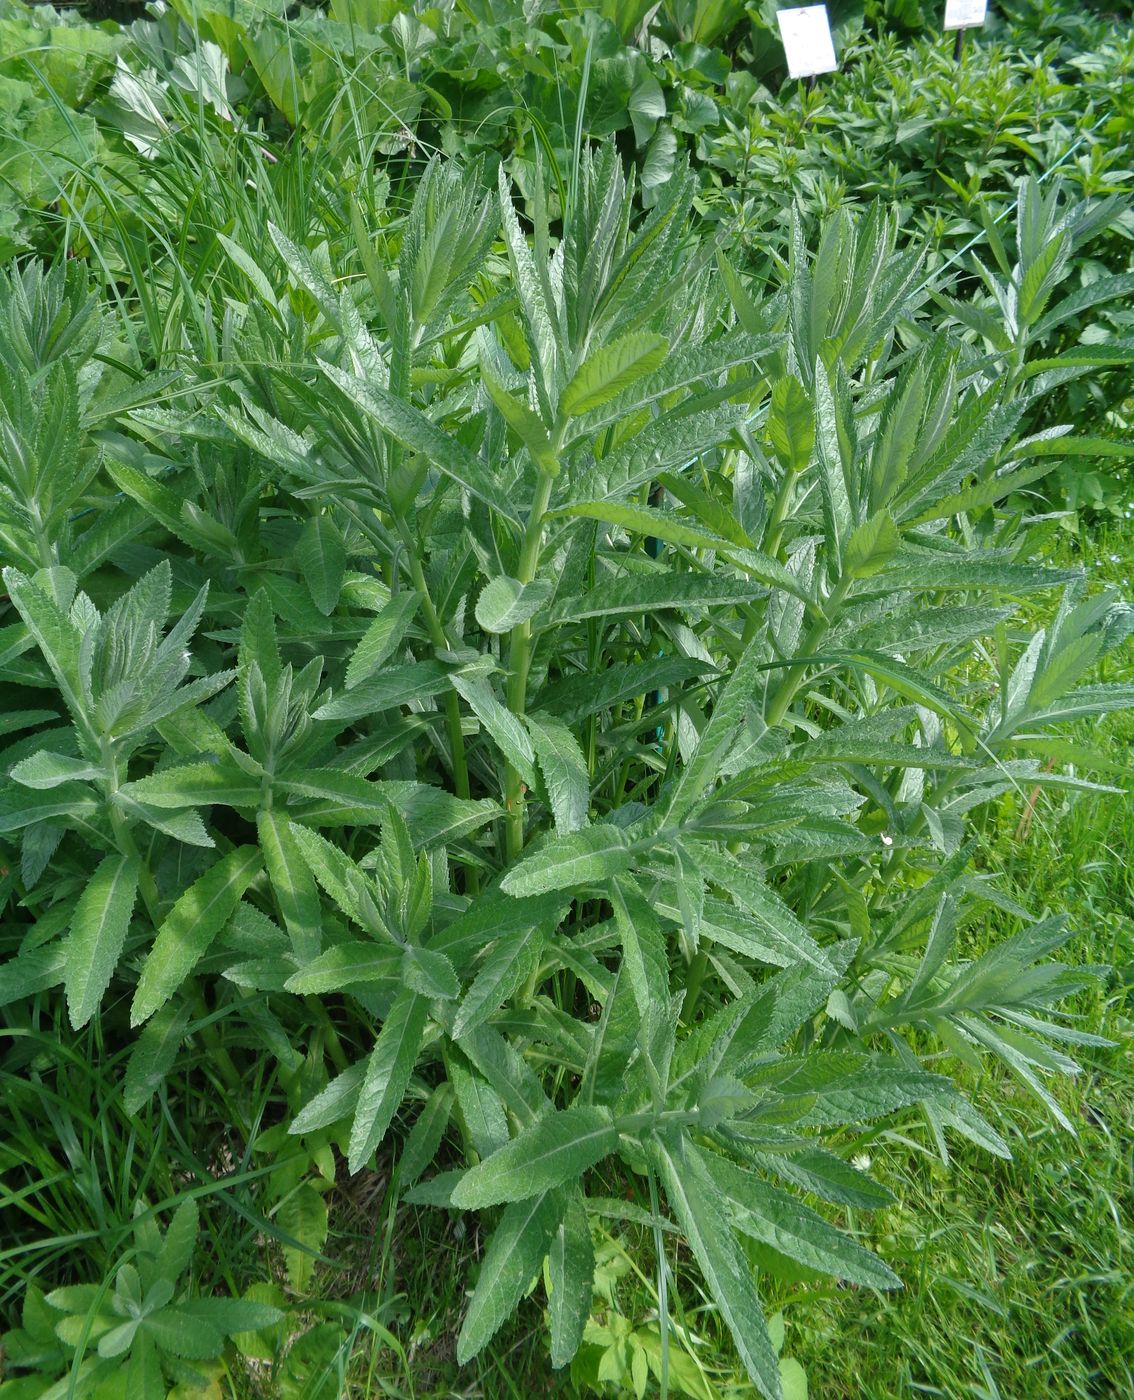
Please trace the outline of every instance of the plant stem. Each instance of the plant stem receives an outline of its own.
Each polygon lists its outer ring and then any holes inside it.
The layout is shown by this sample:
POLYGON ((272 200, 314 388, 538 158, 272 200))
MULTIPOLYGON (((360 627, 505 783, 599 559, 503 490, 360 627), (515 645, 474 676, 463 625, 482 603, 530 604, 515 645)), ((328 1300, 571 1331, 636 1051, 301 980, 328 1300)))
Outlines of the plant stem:
POLYGON ((693 1026, 695 1012, 699 999, 708 965, 709 955, 707 949, 701 948, 694 956, 689 966, 686 994, 682 1011, 682 1020, 688 1025, 693 1026))
MULTIPOLYGON (((554 477, 551 473, 541 472, 522 545, 517 578, 524 585, 532 581, 538 567, 543 537, 543 521, 550 499, 554 477)), ((510 672, 507 695, 509 709, 519 719, 525 714, 527 682, 531 656, 531 621, 526 619, 512 628, 509 643, 510 672)), ((517 859, 522 851, 524 842, 524 797, 522 776, 510 762, 506 768, 505 785, 506 827, 506 855, 509 863, 517 859)))
POLYGON ((792 702, 807 672, 807 660, 817 652, 828 634, 832 622, 852 583, 851 576, 844 574, 832 592, 824 610, 824 616, 816 620, 810 630, 805 644, 774 694, 765 715, 765 721, 770 729, 781 722, 792 702))
POLYGON ((110 822, 117 846, 122 855, 136 860, 138 869, 138 890, 156 932, 162 922, 159 896, 153 874, 147 863, 143 860, 123 812, 114 800, 120 784, 119 763, 112 738, 104 735, 99 739, 110 822))
POLYGON ((787 517, 793 500, 795 486, 800 476, 799 471, 789 470, 785 476, 773 506, 764 547, 764 552, 772 558, 778 558, 787 517))
MULTIPOLYGON (((449 642, 432 598, 420 559, 408 531, 398 523, 414 586, 422 599, 422 606, 430 638, 436 650, 449 650, 449 642)), ((459 698, 451 688, 446 694, 444 702, 455 790, 459 798, 466 799, 470 798, 470 783, 461 720, 459 698)), ((475 895, 479 890, 479 875, 475 866, 467 863, 464 868, 468 892, 475 895)))

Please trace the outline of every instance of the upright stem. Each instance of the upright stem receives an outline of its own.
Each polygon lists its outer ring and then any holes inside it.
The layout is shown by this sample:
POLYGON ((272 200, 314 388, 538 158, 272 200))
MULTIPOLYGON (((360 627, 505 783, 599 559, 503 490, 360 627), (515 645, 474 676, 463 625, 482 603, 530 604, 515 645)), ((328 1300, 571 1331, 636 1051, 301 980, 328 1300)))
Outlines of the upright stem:
MULTIPOLYGON (((554 479, 551 473, 541 472, 522 545, 518 571, 518 580, 525 585, 532 581, 538 567, 543 537, 543 519, 549 503, 554 479)), ((509 644, 510 673, 507 692, 509 709, 520 719, 525 714, 527 682, 531 658, 531 621, 527 619, 511 628, 509 644)), ((515 860, 523 850, 524 802, 522 775, 510 762, 507 766, 505 784, 506 826, 506 854, 509 862, 515 860)))
POLYGON ((814 622, 796 662, 789 668, 774 695, 765 716, 765 721, 770 729, 781 722, 790 706, 807 671, 807 660, 818 652, 829 631, 832 622, 852 583, 850 576, 844 574, 832 592, 825 608, 825 615, 814 622))
MULTIPOLYGON (((464 800, 470 798, 470 784, 461 721, 459 699, 455 691, 449 690, 445 696, 445 711, 456 795, 464 800)), ((431 640, 436 649, 448 650, 449 642, 432 598, 420 559, 407 530, 401 529, 401 533, 414 586, 422 599, 422 607, 431 640)), ((479 877, 475 867, 468 864, 465 868, 468 892, 473 895, 479 891, 479 877)))
POLYGON ((104 735, 99 738, 111 826, 117 846, 122 855, 135 858, 138 868, 138 889, 156 932, 162 922, 159 896, 153 874, 148 865, 142 858, 124 814, 114 800, 120 784, 119 762, 112 739, 104 735))
POLYGON ((792 503, 795 487, 800 475, 799 471, 789 470, 785 475, 773 507, 763 551, 772 558, 777 558, 781 547, 786 519, 792 503))

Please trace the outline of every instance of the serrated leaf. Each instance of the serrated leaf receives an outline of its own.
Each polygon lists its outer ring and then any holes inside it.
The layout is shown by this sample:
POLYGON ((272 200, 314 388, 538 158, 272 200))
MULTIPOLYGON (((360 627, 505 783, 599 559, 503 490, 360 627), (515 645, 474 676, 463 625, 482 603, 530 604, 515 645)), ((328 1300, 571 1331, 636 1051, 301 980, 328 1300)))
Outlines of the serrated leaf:
POLYGON ((560 923, 569 906, 569 900, 564 896, 552 893, 530 898, 514 898, 501 900, 497 890, 492 889, 485 892, 450 923, 434 935, 430 945, 445 952, 460 966, 471 955, 497 940, 518 940, 534 932, 549 936, 560 923))
POLYGON ((501 889, 514 896, 536 895, 603 881, 629 868, 635 856, 624 829, 608 824, 599 824, 547 842, 507 872, 501 882, 501 889))
POLYGON ((805 390, 795 377, 790 375, 779 379, 773 384, 770 408, 765 430, 778 460, 784 471, 798 475, 808 466, 815 442, 815 412, 805 390))
POLYGON ((48 790, 72 781, 94 779, 103 776, 103 770, 80 759, 41 750, 11 768, 10 777, 23 786, 37 790, 48 790))
MULTIPOLYGON (((777 951, 776 963, 787 964, 798 961, 806 962, 825 975, 833 971, 825 954, 784 900, 754 872, 722 849, 702 844, 697 847, 696 858, 705 875, 726 890, 751 921, 760 940, 777 951)), ((726 929, 714 922, 711 903, 707 901, 703 926, 708 936, 731 946, 726 929)))
POLYGON ((353 1173, 364 1167, 381 1142, 403 1098, 421 1046, 428 1014, 428 1002, 412 990, 407 988, 396 998, 379 1032, 375 1046, 367 1062, 351 1128, 348 1158, 348 1169, 353 1173))
POLYGON ((416 592, 402 592, 395 595, 370 624, 352 655, 346 671, 345 682, 348 691, 369 678, 399 647, 413 619, 421 598, 416 592))
POLYGON ((236 807, 259 807, 262 797, 262 784, 232 763, 194 763, 166 769, 122 786, 123 793, 141 804, 166 809, 186 808, 219 804, 236 807))
POLYGON ((324 702, 313 714, 316 720, 346 722, 426 700, 450 688, 450 671, 438 661, 428 660, 386 669, 383 673, 363 681, 324 702))
POLYGON ((536 579, 526 584, 507 576, 497 576, 490 580, 480 593, 475 610, 476 620, 483 630, 491 634, 501 634, 533 617, 551 596, 554 587, 549 580, 536 579))
POLYGON ((154 1015, 142 1031, 131 1050, 124 1077, 124 1105, 127 1113, 136 1114, 143 1108, 160 1086, 172 1068, 189 1024, 191 1009, 187 1003, 178 1004, 170 1002, 154 1015))
POLYGON ((79 675, 80 636, 75 626, 52 597, 15 568, 4 568, 3 573, 4 586, 53 674, 69 711, 81 723, 85 718, 85 707, 79 675))
POLYGON ((559 462, 543 421, 528 405, 515 397, 497 380, 485 358, 481 358, 481 380, 490 397, 505 420, 527 448, 532 459, 541 471, 554 476, 559 472, 559 462))
POLYGON ((833 1204, 868 1210, 880 1209, 892 1203, 894 1198, 891 1193, 849 1163, 822 1148, 816 1147, 798 1151, 779 1153, 752 1153, 752 1161, 797 1187, 833 1204))
POLYGON ((538 1270, 564 1213, 565 1204, 562 1192, 556 1190, 507 1206, 487 1247, 475 1289, 458 1338, 457 1355, 459 1364, 465 1364, 481 1351, 513 1312, 538 1270))
POLYGON ((901 534, 888 511, 884 508, 879 510, 855 529, 846 543, 843 562, 844 569, 851 577, 862 578, 877 574, 895 555, 901 544, 901 534))
POLYGON ((224 1347, 224 1334, 205 1319, 195 1318, 178 1307, 169 1307, 149 1314, 141 1321, 141 1326, 153 1339, 161 1350, 188 1360, 207 1360, 219 1355, 224 1347))
POLYGON ((190 1265, 196 1245, 199 1225, 199 1213, 196 1201, 190 1197, 179 1205, 170 1222, 156 1260, 156 1268, 159 1275, 173 1285, 190 1265))
POLYGON ((990 557, 969 553, 938 552, 913 558, 900 555, 889 563, 876 575, 872 588, 885 591, 993 588, 1016 594, 1057 587, 1080 577, 1077 571, 1044 567, 1040 565, 1020 564, 998 557, 989 550, 990 557))
POLYGON ((668 354, 668 342, 661 336, 649 333, 632 333, 594 351, 582 364, 564 389, 559 402, 560 412, 567 417, 578 416, 600 407, 628 387, 635 381, 658 367, 668 354))
POLYGON ((459 1040, 485 1021, 520 988, 535 969, 543 946, 543 935, 537 928, 525 928, 519 935, 501 936, 478 970, 463 999, 452 1027, 452 1039, 459 1040))
POLYGON ((443 1082, 435 1087, 417 1117, 405 1141, 398 1162, 398 1184, 403 1193, 410 1188, 433 1161, 436 1156, 449 1121, 454 1101, 454 1091, 451 1083, 443 1082))
POLYGON ((582 1193, 578 1190, 571 1193, 564 1216, 551 1241, 548 1266, 549 1288, 548 1306, 551 1337, 551 1360, 554 1368, 560 1368, 570 1361, 580 1345, 591 1308, 595 1262, 592 1240, 582 1193))
POLYGON ((432 949, 411 946, 406 947, 402 961, 402 983, 423 996, 445 1000, 455 1000, 460 994, 460 984, 452 964, 445 955, 432 949))
POLYGON ((260 265, 245 249, 222 233, 217 232, 216 237, 237 267, 242 271, 265 304, 274 311, 277 305, 275 292, 260 265))
POLYGON ((256 846, 243 846, 232 851, 192 884, 178 900, 158 931, 154 944, 144 963, 131 1008, 131 1024, 135 1026, 146 1020, 163 1005, 191 972, 214 938, 231 916, 250 882, 262 867, 260 852, 256 846))
POLYGON ((513 507, 489 475, 485 465, 456 438, 445 432, 422 412, 373 381, 365 381, 324 360, 319 360, 319 368, 346 396, 405 448, 419 453, 445 474, 508 520, 519 523, 513 507))
POLYGON ((324 515, 310 517, 300 535, 297 547, 297 557, 302 574, 316 606, 324 616, 329 616, 337 606, 341 592, 346 564, 346 551, 341 533, 331 517, 324 515))
POLYGON ((470 1209, 528 1199, 577 1178, 617 1147, 618 1130, 608 1109, 598 1106, 577 1105, 538 1120, 482 1162, 470 1169, 451 1193, 454 1206, 470 1209))
POLYGON ((557 599, 551 610, 550 621, 558 623, 629 614, 649 614, 663 610, 706 609, 751 602, 765 596, 766 589, 745 579, 708 574, 667 572, 662 573, 634 574, 610 579, 580 597, 557 599))
POLYGON ((716 1154, 706 1154, 705 1161, 716 1183, 729 1202, 734 1221, 740 1231, 809 1268, 868 1287, 890 1289, 902 1286, 899 1277, 882 1261, 789 1194, 767 1183, 752 1173, 716 1154))
POLYGON ((301 995, 333 993, 360 984, 397 978, 402 958, 402 952, 393 944, 363 943, 337 944, 327 949, 288 978, 284 985, 286 990, 301 995))
POLYGON ((487 681, 470 679, 455 673, 452 678, 453 686, 474 712, 484 729, 490 735, 505 758, 521 775, 529 788, 535 784, 535 758, 531 739, 521 720, 497 699, 487 681))
POLYGON ((710 662, 681 657, 670 657, 608 668, 599 674, 580 673, 546 686, 540 694, 541 711, 549 711, 568 724, 577 724, 580 720, 632 698, 679 688, 686 682, 696 680, 716 670, 710 662))
POLYGON ((682 1227, 707 1286, 726 1323, 751 1379, 766 1400, 783 1400, 777 1361, 750 1266, 736 1243, 723 1197, 714 1183, 700 1151, 685 1139, 677 1147, 667 1141, 657 1141, 652 1149, 669 1203, 682 1227))
POLYGON ((528 715, 525 720, 543 777, 558 834, 565 835, 586 826, 590 797, 590 780, 584 756, 576 738, 564 724, 548 716, 528 715))
POLYGON ((69 1018, 73 1029, 80 1029, 93 1016, 110 981, 122 950, 134 906, 141 864, 137 857, 112 854, 102 860, 80 897, 72 918, 66 945, 67 971, 65 986, 69 1018))
POLYGON ((353 1115, 367 1067, 367 1061, 359 1061, 338 1075, 321 1091, 305 1104, 289 1125, 288 1129, 289 1135, 300 1135, 316 1132, 353 1115))
POLYGON ((297 845, 292 825, 285 813, 272 809, 257 813, 257 831, 266 869, 296 957, 303 964, 307 964, 318 955, 321 943, 321 909, 313 879, 297 845))
POLYGON ((309 1182, 303 1182, 285 1197, 276 1213, 276 1222, 296 1243, 282 1242, 282 1250, 291 1288, 301 1296, 310 1288, 318 1256, 322 1251, 327 1237, 329 1220, 327 1203, 324 1196, 309 1182))

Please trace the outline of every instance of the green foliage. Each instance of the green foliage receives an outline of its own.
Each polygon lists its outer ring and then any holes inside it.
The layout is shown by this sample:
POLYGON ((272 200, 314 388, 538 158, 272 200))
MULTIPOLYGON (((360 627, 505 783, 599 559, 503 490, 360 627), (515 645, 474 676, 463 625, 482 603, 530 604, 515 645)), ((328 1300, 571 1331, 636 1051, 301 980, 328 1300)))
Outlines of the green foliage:
MULTIPOLYGON (((884 1290, 900 1280, 802 1197, 868 1210, 887 1196, 843 1159, 856 1132, 898 1119, 945 1158, 951 1136, 1006 1157, 1005 1137, 949 1074, 978 1056, 999 1064, 1064 1123, 1049 1077, 1075 1067, 1062 1047, 1088 1043, 1061 1009, 1095 974, 1051 959, 1071 933, 1061 917, 1034 917, 973 868, 975 815, 1016 795, 1106 789, 1079 748, 1060 750, 1063 725, 1134 705, 1134 688, 1094 674, 1134 628, 1134 611, 1072 570, 1038 564, 1014 495, 1094 443, 1053 422, 1027 432, 1051 388, 1107 363, 1105 347, 1050 368, 1042 328, 1102 303, 1063 287, 1072 248, 1118 212, 1021 190, 1016 254, 986 271, 987 296, 927 286, 924 263, 881 210, 827 221, 813 254, 798 222, 780 286, 763 295, 689 226, 697 181, 680 169, 642 214, 613 146, 581 149, 562 226, 533 173, 526 231, 506 174, 431 163, 405 211, 374 185, 372 217, 333 202, 277 200, 293 171, 264 172, 265 210, 246 202, 223 239, 187 240, 141 301, 120 303, 122 356, 105 356, 83 285, 32 267, 5 280, 0 315, 27 328, 5 393, 5 751, 0 822, 8 870, 0 996, 19 1018, 62 1003, 76 1032, 129 1041, 124 1109, 135 1116, 169 1093, 186 1045, 203 1050, 255 1158, 291 1285, 304 1290, 325 1243, 337 1152, 351 1174, 392 1162, 391 1198, 483 1214, 487 1239, 457 1346, 462 1363, 482 1352, 545 1271, 555 1365, 610 1351, 697 1394, 665 1303, 671 1239, 682 1239, 757 1391, 775 1398, 799 1387, 765 1316, 763 1272, 797 1268, 884 1290), (659 1333, 600 1336, 587 1321, 609 1181, 648 1190, 659 1265, 659 1333), (244 1077, 267 1060, 280 1085, 270 1124, 254 1121, 244 1077), (1013 927, 979 958, 967 953, 967 929, 1005 908, 1013 927), (166 334, 184 278, 203 299, 166 334), (273 251, 250 238, 261 211, 273 251)), ((157 1395, 166 1351, 215 1356, 228 1332, 259 1333, 276 1319, 176 1302, 175 1282, 112 1259, 112 1288, 62 1299, 75 1367, 128 1366, 157 1395), (176 1344, 170 1308, 192 1318, 176 1344)))
MULTIPOLYGON (((5 1335, 7 1358, 18 1367, 34 1366, 42 1375, 71 1370, 74 1394, 93 1397, 114 1394, 118 1386, 143 1400, 166 1397, 169 1379, 193 1382, 196 1364, 219 1357, 229 1335, 269 1328, 283 1318, 278 1308, 246 1300, 186 1297, 182 1276, 192 1263, 197 1243, 198 1209, 191 1197, 176 1209, 163 1236, 152 1215, 141 1216, 135 1227, 135 1242, 129 1262, 122 1262, 106 1285, 66 1285, 45 1295, 34 1286, 24 1295, 22 1328, 5 1335)), ((33 1393, 5 1385, 4 1393, 33 1393)), ((69 1385, 61 1373, 58 1394, 69 1385)))
MULTIPOLYGON (((861 1218, 890 1197, 845 1158, 889 1124, 941 1156, 1009 1150, 995 1102, 969 1089, 991 1064, 1064 1128, 1075 1120, 1054 1077, 1102 1042, 1070 1015, 1096 973, 1052 958, 1074 929, 1014 903, 977 858, 973 832, 1116 781, 1088 730, 1134 695, 1105 668, 1132 628, 1128 607, 1051 567, 1027 502, 1057 480, 1073 502, 1098 498, 1129 437, 1129 211, 1118 199, 1128 45, 1092 16, 1013 8, 958 70, 937 38, 861 40, 862 7, 835 11, 844 70, 808 95, 779 90, 773 10, 706 5, 424 10, 335 2, 328 16, 186 2, 128 36, 10 5, 3 12, 0 260, 34 246, 88 254, 106 305, 75 258, 23 263, 0 286, 0 550, 4 564, 1 999, 12 1029, 5 1082, 81 1064, 130 1141, 190 1113, 200 1141, 231 1143, 237 1206, 301 1299, 327 1268, 335 1180, 387 1169, 382 1275, 404 1211, 483 1212, 457 1352, 478 1367, 533 1288, 546 1305, 552 1362, 582 1387, 715 1393, 684 1299, 708 1300, 761 1394, 806 1393, 776 1313, 784 1280, 848 1279, 873 1296, 914 1275, 884 1229, 865 1250, 861 1218), (656 1281, 636 1321, 619 1313, 612 1280, 635 1244, 653 1251, 656 1281), (898 202, 893 214, 844 212, 863 193, 898 202), (585 140, 615 133, 632 172, 585 140), (471 158, 464 167, 419 158, 435 146, 471 158)), ((6 1303, 24 1297, 3 1394, 39 1394, 73 1372, 93 1393, 182 1394, 240 1356, 271 1365, 273 1394, 331 1394, 361 1325, 398 1352, 368 1298, 347 1333, 331 1302, 304 1336, 282 1336, 279 1286, 257 1282, 243 1304, 151 1290, 122 1252, 149 1177, 85 1169, 94 1152, 49 1091, 41 1104, 13 1091, 3 1198, 21 1221, 6 1303), (57 1186, 56 1138, 77 1184, 57 1186), (174 1323, 202 1356, 178 1357, 174 1323)), ((936 26, 917 6, 866 6, 867 25, 936 26)), ((179 1196, 160 1147, 158 1200, 179 1196)), ((222 1277, 265 1278, 261 1257, 222 1277)))

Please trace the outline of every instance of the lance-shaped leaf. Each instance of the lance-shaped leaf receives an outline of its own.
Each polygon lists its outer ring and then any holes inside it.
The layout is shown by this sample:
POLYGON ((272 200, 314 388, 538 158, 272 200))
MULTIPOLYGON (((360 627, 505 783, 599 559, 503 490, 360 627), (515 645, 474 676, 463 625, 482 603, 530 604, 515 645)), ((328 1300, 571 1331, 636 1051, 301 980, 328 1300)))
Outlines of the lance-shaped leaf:
POLYGON ((878 574, 894 556, 901 544, 901 535, 888 511, 882 508, 855 529, 846 543, 843 561, 844 570, 852 577, 863 578, 878 574))
MULTIPOLYGON (((797 577, 777 561, 750 547, 739 546, 731 540, 666 510, 607 501, 582 501, 565 506, 551 513, 552 518, 581 516, 596 519, 635 533, 692 549, 711 550, 731 559, 757 583, 780 588, 804 600, 809 600, 809 595, 797 577)), ((719 576, 677 575, 681 577, 710 579, 719 576)))
POLYGON ((564 622, 630 614, 647 614, 667 609, 704 609, 751 602, 766 595, 766 589, 745 579, 712 574, 666 572, 626 575, 610 579, 579 597, 568 597, 556 601, 551 610, 551 622, 564 622))
POLYGON ((508 576, 499 575, 493 578, 485 585, 478 598, 475 613, 478 624, 488 633, 501 634, 534 616, 552 594, 553 586, 549 580, 536 579, 526 584, 508 576))
POLYGON ((187 1004, 167 1003, 148 1023, 135 1042, 127 1062, 124 1080, 124 1105, 128 1113, 133 1114, 141 1110, 160 1086, 172 1068, 189 1024, 192 1008, 187 1004))
POLYGON ((590 1312, 595 1262, 593 1246, 583 1193, 577 1189, 571 1193, 565 1214, 552 1240, 549 1252, 549 1289, 548 1306, 551 1336, 551 1357, 553 1368, 562 1367, 570 1361, 579 1347, 590 1312))
POLYGON ((349 1141, 348 1165, 351 1172, 357 1172, 365 1165, 381 1142, 404 1096, 420 1050, 428 1014, 428 1002, 408 987, 396 998, 383 1025, 367 1064, 357 1103, 349 1141))
POLYGON ((452 1028, 453 1039, 460 1039, 495 1013, 524 983, 537 967, 543 946, 543 934, 538 928, 526 928, 517 936, 501 936, 495 946, 485 959, 463 998, 452 1028))
POLYGON ((347 397, 405 448, 419 453, 443 473, 506 519, 518 524, 518 518, 508 499, 490 476, 484 463, 456 438, 445 432, 422 412, 372 380, 365 381, 321 359, 319 365, 323 372, 347 397))
POLYGON ((481 894, 479 898, 434 936, 429 945, 443 951, 459 965, 494 941, 518 941, 535 930, 548 936, 557 928, 569 906, 568 898, 553 892, 529 898, 517 897, 501 901, 495 888, 481 894))
POLYGON ((420 602, 420 595, 411 591, 396 594, 374 619, 358 644, 348 664, 345 680, 348 691, 369 679, 378 669, 400 646, 420 602))
POLYGON ((911 553, 901 552, 873 578, 869 589, 890 593, 909 589, 926 590, 992 588, 1015 594, 1056 587, 1080 577, 1078 571, 1050 568, 1041 565, 1019 564, 989 549, 986 553, 943 551, 911 553))
POLYGON ((668 351, 668 342, 661 336, 649 333, 631 333, 595 350, 582 364, 564 389, 559 402, 560 413, 569 417, 582 415, 600 407, 642 377, 660 366, 668 351))
POLYGON ((527 1199, 577 1178, 618 1147, 618 1130, 609 1110, 600 1106, 577 1105, 543 1117, 469 1171, 451 1193, 454 1206, 471 1209, 527 1199))
POLYGON ((448 689, 451 676, 447 668, 437 661, 428 660, 390 668, 375 676, 357 682, 354 686, 324 702, 314 713, 314 718, 323 721, 349 721, 369 716, 379 712, 426 700, 448 689))
POLYGON ((121 792, 140 803, 156 808, 175 809, 217 804, 238 807, 258 807, 262 799, 262 784, 232 762, 195 763, 169 768, 122 786, 121 792))
POLYGON ((529 786, 535 785, 535 757, 531 739, 520 719, 498 700, 487 681, 470 679, 456 673, 452 678, 453 686, 470 707, 485 730, 490 735, 505 758, 521 775, 529 786))
POLYGON ((518 896, 536 895, 586 884, 601 883, 629 868, 634 859, 634 849, 624 829, 608 824, 599 824, 547 842, 507 872, 501 882, 501 887, 506 893, 518 896))
POLYGON ((78 1029, 87 1023, 96 1010, 110 981, 122 950, 135 902, 140 866, 139 857, 110 854, 102 860, 81 895, 72 918, 67 944, 66 996, 71 1027, 78 1029))
POLYGON ((765 428, 775 454, 785 472, 798 475, 807 467, 815 444, 815 412, 805 390, 795 377, 789 375, 777 380, 773 386, 770 409, 765 428))
POLYGON ((668 1017, 670 999, 669 968, 666 944, 653 909, 629 877, 615 877, 611 891, 616 923, 623 949, 623 971, 628 977, 644 1030, 644 1045, 658 1069, 659 1048, 655 1043, 655 1036, 668 1017))
POLYGON ((159 1009, 190 974, 216 935, 231 916, 250 882, 262 867, 260 851, 255 845, 236 848, 194 882, 175 904, 159 930, 153 946, 144 964, 131 1008, 131 1024, 137 1026, 159 1009))
POLYGON ((796 1199, 734 1163, 714 1153, 707 1153, 704 1159, 714 1180, 728 1201, 734 1223, 741 1232, 809 1268, 865 1286, 886 1289, 901 1287, 901 1279, 881 1260, 796 1199))
POLYGON ((297 824, 292 830, 292 836, 299 851, 316 881, 347 917, 376 936, 385 935, 393 941, 379 915, 379 896, 373 881, 339 846, 297 824))
POLYGON ((404 985, 425 997, 446 1000, 454 1000, 460 995, 460 984, 452 964, 445 955, 431 949, 409 945, 404 950, 401 966, 401 979, 404 985))
POLYGON ((334 522, 328 515, 318 515, 310 518, 301 532, 297 547, 297 560, 315 605, 324 616, 329 616, 338 604, 346 565, 346 551, 342 536, 334 522))
POLYGON ((3 572, 4 586, 53 674, 66 704, 75 719, 82 723, 86 723, 86 708, 81 686, 79 656, 81 636, 77 628, 51 595, 38 586, 35 579, 30 579, 14 568, 6 568, 3 572))
POLYGON ((486 356, 481 357, 481 380, 490 397, 508 424, 516 433, 541 471, 555 476, 559 470, 559 461, 543 421, 527 404, 518 399, 499 382, 493 373, 486 356))
POLYGON ((459 1364, 465 1364, 482 1349, 512 1313, 539 1270, 565 1209, 565 1199, 562 1190, 552 1190, 527 1200, 515 1202, 505 1210, 488 1245, 474 1292, 458 1339, 457 1354, 459 1364))
POLYGON ((12 768, 10 775, 13 780, 23 786, 39 790, 47 790, 75 780, 90 780, 103 776, 103 770, 81 759, 41 750, 28 758, 21 761, 12 768))
POLYGON ((318 1131, 352 1115, 358 1100, 360 1089, 367 1070, 367 1061, 359 1061, 338 1075, 320 1092, 306 1104, 289 1125, 288 1132, 292 1135, 300 1135, 318 1131))
POLYGON ((590 779, 583 752, 571 731, 561 722, 548 716, 527 715, 526 723, 544 781, 558 834, 566 835, 586 825, 590 797, 590 779))
POLYGON ((750 1267, 734 1236, 726 1202, 706 1166, 700 1151, 686 1139, 658 1141, 650 1147, 670 1205, 686 1236, 710 1292, 728 1326, 749 1376, 766 1400, 783 1400, 778 1364, 750 1267))
POLYGON ((66 953, 64 940, 57 940, 39 947, 29 948, 0 964, 0 1008, 60 984, 64 981, 66 970, 66 953))
POLYGON ((258 812, 257 829, 266 868, 296 956, 304 964, 318 956, 321 940, 321 910, 313 879, 296 843, 292 826, 286 815, 276 810, 258 812))
MULTIPOLYGON (((747 867, 723 850, 701 842, 696 849, 696 858, 704 873, 727 891, 752 922, 761 942, 783 952, 775 961, 805 961, 824 973, 832 971, 825 954, 782 898, 747 867)), ((730 946, 727 931, 716 933, 706 926, 707 933, 730 946)))
POLYGON ((337 992, 357 985, 371 982, 397 979, 403 956, 402 950, 392 943, 359 942, 336 945, 326 949, 308 964, 289 977, 284 985, 287 990, 302 995, 337 992))

